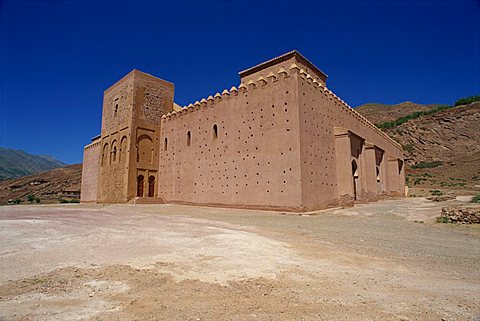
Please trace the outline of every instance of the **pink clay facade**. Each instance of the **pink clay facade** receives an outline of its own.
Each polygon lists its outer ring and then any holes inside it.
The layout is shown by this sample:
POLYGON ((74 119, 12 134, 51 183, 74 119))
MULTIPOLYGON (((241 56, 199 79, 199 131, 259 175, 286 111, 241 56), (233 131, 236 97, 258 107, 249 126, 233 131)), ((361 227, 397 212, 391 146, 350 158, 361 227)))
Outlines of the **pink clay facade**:
POLYGON ((101 135, 85 147, 84 154, 81 201, 104 203, 171 203, 305 212, 350 203, 354 200, 365 201, 377 200, 380 195, 403 196, 405 187, 404 181, 403 150, 400 146, 326 88, 326 75, 296 51, 288 53, 241 72, 241 84, 179 109, 174 106, 174 85, 168 82, 135 70, 105 91, 103 109, 101 135))

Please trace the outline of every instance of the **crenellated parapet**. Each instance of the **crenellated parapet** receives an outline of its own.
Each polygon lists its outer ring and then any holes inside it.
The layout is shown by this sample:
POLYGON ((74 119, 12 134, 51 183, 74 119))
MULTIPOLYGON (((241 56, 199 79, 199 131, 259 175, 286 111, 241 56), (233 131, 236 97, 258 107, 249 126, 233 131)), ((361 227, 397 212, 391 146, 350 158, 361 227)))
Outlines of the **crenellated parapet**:
MULTIPOLYGON (((402 146, 368 120, 330 90, 320 83, 313 78, 310 74, 306 73, 303 69, 299 69, 299 74, 302 79, 306 80, 308 84, 315 86, 325 97, 331 100, 349 113, 359 121, 368 127, 373 130, 398 148, 402 148, 402 146)), ((297 70, 299 66, 293 66, 292 64, 291 70, 297 70)))
POLYGON ((218 92, 213 95, 210 95, 206 98, 202 98, 199 102, 198 100, 183 107, 178 111, 173 111, 166 114, 161 117, 162 121, 168 121, 201 109, 204 108, 211 108, 220 103, 236 97, 240 94, 247 94, 256 90, 267 87, 272 84, 284 79, 288 78, 295 73, 299 73, 300 69, 296 64, 292 64, 288 71, 283 68, 279 68, 275 75, 275 72, 270 72, 266 77, 260 76, 254 81, 250 80, 246 83, 241 83, 238 87, 232 86, 229 90, 225 89, 220 93, 218 92))
POLYGON ((97 148, 100 144, 102 139, 98 138, 94 140, 89 144, 85 146, 84 145, 84 150, 89 150, 93 148, 97 148))
POLYGON ((276 82, 290 77, 293 75, 297 75, 309 85, 314 86, 320 93, 350 114, 359 121, 377 133, 397 147, 401 148, 401 145, 396 142, 372 123, 356 111, 323 84, 315 79, 313 76, 300 67, 294 62, 287 68, 280 67, 276 72, 270 72, 266 77, 260 76, 255 80, 250 79, 245 83, 242 82, 238 87, 232 86, 229 90, 225 89, 220 93, 218 92, 200 100, 183 107, 180 111, 174 111, 162 116, 162 121, 166 121, 177 118, 203 108, 213 108, 223 101, 227 101, 241 94, 246 94, 267 87, 276 82))

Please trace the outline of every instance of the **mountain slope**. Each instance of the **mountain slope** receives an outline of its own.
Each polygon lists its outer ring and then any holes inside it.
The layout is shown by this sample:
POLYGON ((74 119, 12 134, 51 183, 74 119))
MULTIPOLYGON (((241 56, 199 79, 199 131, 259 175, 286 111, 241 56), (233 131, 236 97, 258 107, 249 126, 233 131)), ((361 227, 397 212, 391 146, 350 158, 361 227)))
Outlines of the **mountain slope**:
POLYGON ((374 124, 380 124, 386 122, 393 121, 401 117, 406 116, 415 112, 427 111, 440 105, 438 104, 432 104, 424 105, 411 102, 403 102, 403 103, 392 105, 372 103, 365 104, 357 107, 355 109, 374 124))
POLYGON ((0 180, 24 176, 46 171, 65 166, 66 164, 49 156, 33 155, 20 150, 17 150, 0 147, 0 180))
MULTIPOLYGON (((442 111, 412 119, 396 127, 383 130, 403 146, 407 162, 410 166, 407 172, 407 180, 410 186, 447 187, 474 189, 479 189, 480 185, 480 102, 451 108, 442 111)), ((388 108, 396 108, 392 106, 388 108)))
POLYGON ((56 202, 64 196, 65 191, 70 190, 80 190, 82 166, 82 164, 76 164, 29 176, 1 181, 0 182, 0 205, 6 204, 9 200, 20 199, 26 203, 28 194, 37 197, 41 200, 41 203, 56 202))
POLYGON ((434 114, 421 117, 409 121, 394 128, 383 130, 404 146, 406 156, 411 163, 438 160, 449 161, 453 161, 460 156, 477 155, 480 151, 480 103, 473 103, 469 105, 460 106, 445 110, 434 114))

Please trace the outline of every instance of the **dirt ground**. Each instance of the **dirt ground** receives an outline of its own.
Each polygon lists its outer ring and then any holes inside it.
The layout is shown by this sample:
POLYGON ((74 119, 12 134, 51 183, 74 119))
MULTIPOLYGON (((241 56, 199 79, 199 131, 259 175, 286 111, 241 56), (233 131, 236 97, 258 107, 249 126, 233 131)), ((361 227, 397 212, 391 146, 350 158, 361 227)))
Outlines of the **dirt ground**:
POLYGON ((434 203, 421 198, 408 198, 361 205, 348 209, 335 209, 307 215, 297 215, 273 212, 166 205, 121 206, 77 205, 0 206, 0 320, 330 320, 474 320, 480 316, 480 230, 478 226, 459 226, 433 223, 442 206, 463 203, 459 201, 434 203))

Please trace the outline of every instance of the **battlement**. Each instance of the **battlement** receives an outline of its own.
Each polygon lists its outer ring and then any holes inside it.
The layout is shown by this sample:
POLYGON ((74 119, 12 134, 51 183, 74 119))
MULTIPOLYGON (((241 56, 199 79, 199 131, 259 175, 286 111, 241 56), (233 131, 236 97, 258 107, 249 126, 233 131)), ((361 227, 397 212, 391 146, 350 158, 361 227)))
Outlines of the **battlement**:
MULTIPOLYGON (((308 84, 316 87, 322 94, 347 111, 359 121, 380 135, 396 147, 402 149, 401 145, 394 140, 359 113, 313 76, 293 62, 287 69, 281 67, 275 72, 271 71, 267 74, 266 79, 261 75, 254 81, 250 79, 247 83, 241 83, 238 87, 232 86, 230 90, 225 89, 220 93, 216 93, 200 100, 183 107, 178 111, 173 111, 162 116, 162 121, 172 120, 176 118, 201 109, 202 108, 213 108, 219 103, 236 96, 240 93, 248 93, 261 88, 290 77, 296 74, 301 78, 307 81, 308 84)), ((288 53, 293 54, 294 52, 288 53)))
POLYGON ((313 85, 319 88, 321 92, 325 95, 335 103, 341 105, 339 106, 352 114, 355 118, 368 127, 373 130, 394 145, 395 147, 402 148, 400 144, 398 143, 385 133, 382 131, 371 122, 359 113, 352 107, 349 105, 334 93, 330 90, 314 79, 307 73, 301 69, 299 73, 301 78, 306 80, 308 84, 313 85))
POLYGON ((259 76, 268 74, 272 69, 279 69, 278 66, 283 66, 283 68, 289 66, 293 63, 297 64, 309 72, 311 72, 313 78, 322 83, 325 84, 328 76, 322 71, 302 55, 296 50, 294 50, 274 58, 242 71, 239 74, 241 78, 241 82, 247 82, 253 78, 257 78, 259 76))
POLYGON ((87 150, 98 147, 100 145, 101 141, 99 136, 98 136, 94 138, 91 143, 85 146, 84 145, 84 150, 87 150))
MULTIPOLYGON (((229 100, 233 97, 238 96, 239 93, 248 93, 268 86, 280 80, 290 77, 292 72, 288 73, 284 68, 280 68, 276 73, 270 72, 265 79, 263 76, 259 76, 255 81, 251 80, 245 84, 241 83, 238 87, 232 86, 229 90, 225 89, 220 93, 218 92, 213 95, 209 95, 208 98, 201 98, 201 99, 182 107, 181 111, 173 111, 162 116, 162 121, 167 121, 185 115, 190 112, 194 112, 203 108, 211 107, 212 108, 223 101, 229 100)), ((292 68, 297 68, 296 65, 292 64, 292 68)))

